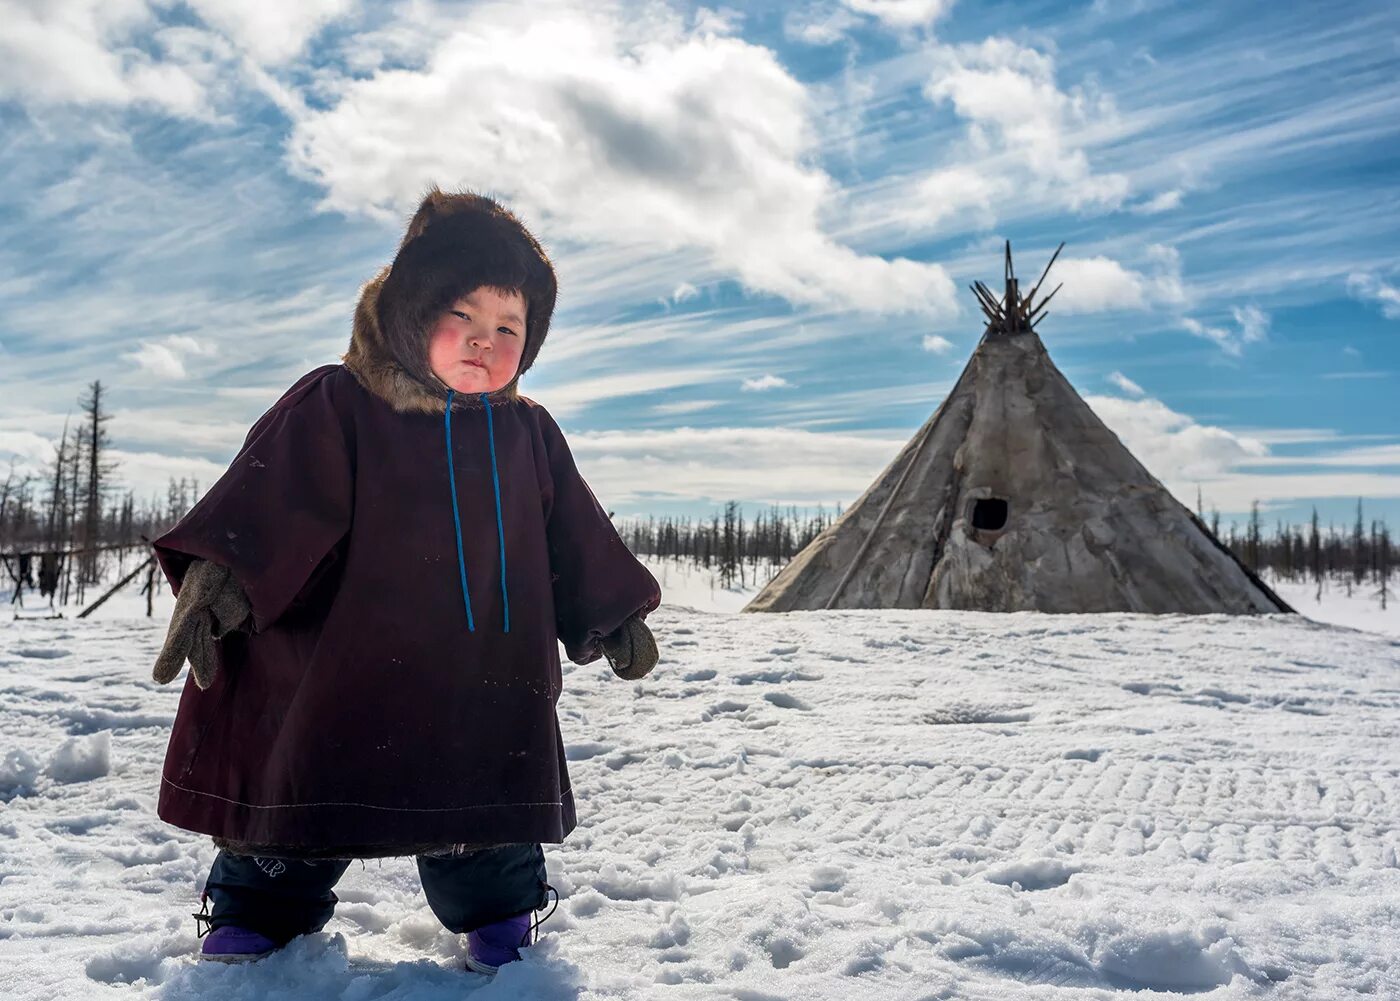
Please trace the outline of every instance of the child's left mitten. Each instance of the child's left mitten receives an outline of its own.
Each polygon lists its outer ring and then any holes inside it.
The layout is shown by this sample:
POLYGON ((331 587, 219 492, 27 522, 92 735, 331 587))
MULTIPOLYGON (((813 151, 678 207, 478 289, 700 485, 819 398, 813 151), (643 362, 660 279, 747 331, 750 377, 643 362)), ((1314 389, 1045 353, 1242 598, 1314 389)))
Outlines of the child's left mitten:
POLYGON ((658 651, 654 636, 640 617, 634 615, 615 631, 601 640, 602 650, 616 675, 625 680, 639 680, 651 672, 658 660, 658 651))
POLYGON ((187 658, 199 689, 208 689, 217 671, 217 639, 243 626, 251 613, 251 606, 245 594, 229 569, 208 561, 198 559, 191 562, 183 579, 164 645, 154 665, 153 679, 160 684, 168 683, 178 675, 187 658))

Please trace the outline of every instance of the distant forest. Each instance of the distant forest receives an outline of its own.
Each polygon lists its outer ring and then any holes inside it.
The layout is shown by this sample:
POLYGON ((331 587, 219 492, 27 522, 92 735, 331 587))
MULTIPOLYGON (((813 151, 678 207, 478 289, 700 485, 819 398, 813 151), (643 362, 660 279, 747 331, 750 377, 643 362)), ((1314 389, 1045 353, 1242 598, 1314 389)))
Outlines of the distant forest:
MULTIPOLYGON (((79 415, 64 428, 45 474, 18 473, 13 462, 0 485, 0 588, 15 600, 22 591, 36 591, 58 604, 83 603, 89 588, 122 578, 131 562, 141 569, 149 556, 146 543, 174 524, 200 497, 198 480, 170 479, 165 496, 140 499, 118 487, 118 465, 108 456, 107 407, 102 382, 94 381, 79 399, 79 415)), ((708 518, 670 517, 625 518, 617 524, 633 553, 693 563, 713 571, 722 587, 759 585, 841 516, 842 509, 768 506, 747 519, 739 502, 730 501, 708 518)), ((1365 517, 1363 503, 1358 499, 1355 519, 1348 525, 1321 524, 1315 509, 1308 525, 1265 524, 1256 502, 1247 523, 1222 526, 1219 514, 1204 515, 1198 494, 1196 516, 1249 567, 1266 578, 1316 582, 1320 593, 1324 584, 1370 593, 1387 607, 1396 556, 1386 523, 1365 517)), ((146 587, 157 586, 152 565, 146 587)))
MULTIPOLYGON (((815 516, 794 507, 771 506, 746 521, 741 504, 732 501, 708 518, 631 518, 618 524, 622 536, 633 553, 694 563, 713 570, 722 586, 731 587, 766 583, 775 565, 780 568, 842 514, 839 505, 833 514, 818 506, 815 516)), ((1370 588, 1384 609, 1391 598, 1390 581, 1395 574, 1395 554, 1388 528, 1382 520, 1366 520, 1362 501, 1358 500, 1354 524, 1322 526, 1316 508, 1308 525, 1264 524, 1257 502, 1252 507, 1250 519, 1244 526, 1232 523, 1222 528, 1218 511, 1207 517, 1198 510, 1197 517, 1249 567, 1267 579, 1316 582, 1320 591, 1325 581, 1333 582, 1350 596, 1354 589, 1370 588)))
POLYGON ((125 574, 128 563, 146 561, 143 538, 154 538, 175 522, 198 500, 199 483, 192 480, 171 480, 165 497, 142 500, 118 487, 119 465, 109 457, 107 393, 100 381, 94 381, 82 393, 77 417, 66 423, 44 475, 17 472, 13 460, 0 485, 0 591, 15 602, 21 591, 35 591, 59 604, 84 603, 91 587, 113 581, 113 572, 125 574))

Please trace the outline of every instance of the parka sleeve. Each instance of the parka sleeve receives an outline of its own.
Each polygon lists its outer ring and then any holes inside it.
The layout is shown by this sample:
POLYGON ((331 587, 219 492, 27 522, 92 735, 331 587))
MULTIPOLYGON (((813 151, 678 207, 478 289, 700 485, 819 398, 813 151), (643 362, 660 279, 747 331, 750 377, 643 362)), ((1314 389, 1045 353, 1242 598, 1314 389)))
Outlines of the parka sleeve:
POLYGON ((660 605, 661 593, 657 580, 632 554, 577 469, 568 444, 551 415, 539 408, 551 482, 543 492, 557 633, 571 662, 587 665, 601 656, 600 638, 611 633, 634 615, 645 616, 660 605))
POLYGON ((353 502, 352 450, 346 424, 335 408, 328 366, 304 377, 255 424, 226 472, 176 525, 153 543, 158 561, 177 596, 188 565, 197 558, 228 567, 250 601, 255 631, 264 631, 286 611, 350 527, 353 502))

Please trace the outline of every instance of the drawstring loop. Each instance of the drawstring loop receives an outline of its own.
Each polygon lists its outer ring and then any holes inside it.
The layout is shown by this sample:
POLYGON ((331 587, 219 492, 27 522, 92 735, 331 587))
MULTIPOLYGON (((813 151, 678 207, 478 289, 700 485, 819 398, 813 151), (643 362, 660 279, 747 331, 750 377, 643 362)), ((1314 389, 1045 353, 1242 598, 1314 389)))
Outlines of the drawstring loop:
POLYGON ((487 393, 482 393, 481 397, 487 413, 488 431, 498 533, 501 574, 500 575, 504 609, 504 632, 509 634, 509 607, 506 580, 505 548, 502 522, 500 488, 497 468, 492 410, 487 393))
MULTIPOLYGON (((456 391, 449 388, 444 417, 445 439, 454 528, 459 574, 469 631, 474 631, 474 623, 464 556, 459 506, 457 493, 452 444, 452 405, 456 391)), ((501 587, 504 609, 504 632, 509 633, 510 623, 508 593, 506 579, 506 564, 500 486, 494 439, 494 421, 488 393, 481 393, 480 397, 486 410, 499 549, 501 587)))
POLYGON ((451 413, 455 390, 449 389, 445 411, 445 434, 449 480, 459 573, 469 631, 474 631, 474 626, 463 549, 462 537, 453 458, 451 413))

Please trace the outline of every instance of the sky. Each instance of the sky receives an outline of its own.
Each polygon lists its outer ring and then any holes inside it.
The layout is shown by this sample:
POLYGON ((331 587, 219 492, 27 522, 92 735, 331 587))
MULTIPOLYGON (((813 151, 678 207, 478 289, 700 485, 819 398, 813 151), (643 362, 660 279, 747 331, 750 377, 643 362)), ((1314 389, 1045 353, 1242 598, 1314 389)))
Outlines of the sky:
POLYGON ((391 258, 404 224, 428 185, 484 191, 511 205, 550 251, 561 292, 548 341, 520 389, 556 415, 595 494, 617 515, 707 515, 721 504, 850 505, 937 407, 975 348, 983 326, 968 283, 999 280, 1004 240, 1030 280, 1064 241, 1052 278, 1064 283, 1039 331, 1057 364, 1100 416, 1182 501, 1237 518, 1257 502, 1269 520, 1352 520, 1359 497, 1370 515, 1400 520, 1400 9, 1391 4, 956 3, 944 0, 740 4, 357 2, 353 0, 0 0, 0 469, 42 470, 86 383, 102 379, 115 413, 109 427, 124 488, 162 496, 169 476, 216 480, 254 422, 301 374, 344 353, 359 287, 391 258))

